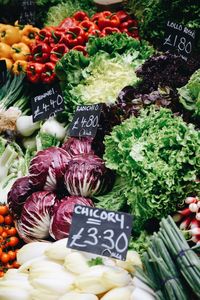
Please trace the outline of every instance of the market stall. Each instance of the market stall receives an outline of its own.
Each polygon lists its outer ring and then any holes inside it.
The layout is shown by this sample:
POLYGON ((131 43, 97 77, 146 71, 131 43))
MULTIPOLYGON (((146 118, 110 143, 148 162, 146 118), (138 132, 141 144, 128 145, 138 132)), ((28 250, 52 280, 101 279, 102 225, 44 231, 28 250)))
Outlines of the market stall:
POLYGON ((199 5, 194 1, 173 1, 167 4, 165 0, 151 1, 50 0, 21 1, 19 6, 14 0, 1 0, 0 6, 0 217, 0 300, 73 300, 107 300, 200 299, 200 102, 200 36, 199 5))

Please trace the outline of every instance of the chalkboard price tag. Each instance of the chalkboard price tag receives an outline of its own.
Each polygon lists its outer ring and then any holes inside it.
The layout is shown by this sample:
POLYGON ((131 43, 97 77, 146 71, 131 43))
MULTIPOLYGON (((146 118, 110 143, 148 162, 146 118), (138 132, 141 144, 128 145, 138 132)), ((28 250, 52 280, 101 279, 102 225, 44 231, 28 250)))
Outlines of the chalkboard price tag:
POLYGON ((96 254, 103 256, 112 257, 121 260, 125 260, 128 248, 129 241, 131 234, 133 217, 129 214, 124 213, 105 210, 88 206, 75 205, 67 246, 69 248, 75 249, 96 254))
POLYGON ((163 50, 166 51, 171 51, 181 55, 184 60, 187 60, 190 55, 191 55, 195 40, 195 31, 188 28, 183 25, 175 23, 175 22, 168 21, 166 25, 166 29, 164 39, 163 46, 163 50))
POLYGON ((19 24, 25 24, 23 25, 30 24, 34 25, 35 23, 35 0, 22 0, 21 2, 20 0, 21 6, 21 10, 20 8, 21 13, 19 19, 19 24))
POLYGON ((2 85, 6 82, 7 78, 7 72, 6 61, 4 60, 0 60, 0 85, 2 85))
POLYGON ((54 116, 58 113, 64 110, 64 100, 62 96, 62 94, 58 85, 54 85, 54 86, 48 88, 44 88, 40 94, 34 96, 31 100, 32 112, 33 118, 33 122, 46 119, 54 116))
POLYGON ((99 125, 99 121, 102 107, 102 104, 96 104, 92 105, 83 105, 77 106, 77 110, 76 111, 72 122, 69 129, 69 135, 72 136, 79 137, 90 136, 94 137, 96 135, 97 129, 99 125))

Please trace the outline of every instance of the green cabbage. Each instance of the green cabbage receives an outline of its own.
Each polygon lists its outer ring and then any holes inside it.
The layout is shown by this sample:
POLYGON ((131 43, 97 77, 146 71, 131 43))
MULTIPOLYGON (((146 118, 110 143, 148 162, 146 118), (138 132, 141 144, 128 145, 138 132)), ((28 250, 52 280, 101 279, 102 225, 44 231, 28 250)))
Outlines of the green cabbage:
POLYGON ((183 201, 187 195, 200 194, 200 183, 198 180, 200 177, 200 131, 196 131, 192 124, 187 125, 180 117, 173 117, 171 110, 161 108, 158 112, 154 106, 147 110, 143 110, 138 118, 132 117, 113 129, 111 135, 105 138, 105 153, 104 157, 107 167, 116 171, 118 175, 123 177, 125 183, 127 200, 130 207, 130 212, 135 216, 134 223, 134 228, 136 231, 141 229, 147 220, 154 218, 160 219, 175 211, 183 205, 183 201))

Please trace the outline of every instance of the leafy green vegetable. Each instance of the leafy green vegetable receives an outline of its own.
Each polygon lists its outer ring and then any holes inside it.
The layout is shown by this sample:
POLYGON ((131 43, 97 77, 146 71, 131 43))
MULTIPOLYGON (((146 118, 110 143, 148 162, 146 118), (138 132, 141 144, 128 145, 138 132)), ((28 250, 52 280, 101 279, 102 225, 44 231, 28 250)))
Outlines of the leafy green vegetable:
MULTIPOLYGON (((133 250, 140 254, 141 254, 148 249, 149 245, 150 245, 150 241, 149 237, 150 237, 146 231, 142 231, 139 236, 139 237, 132 236, 130 241, 129 244, 129 249, 133 250)), ((134 222, 133 225, 134 227, 134 222)))
POLYGON ((135 216, 134 230, 140 230, 144 226, 146 221, 155 218, 159 219, 175 211, 183 205, 183 200, 188 194, 200 193, 200 183, 198 180, 200 173, 200 132, 195 130, 192 124, 187 125, 180 117, 174 117, 169 109, 161 108, 158 112, 154 106, 149 109, 143 110, 138 118, 132 117, 113 129, 111 135, 105 138, 105 153, 104 157, 107 167, 116 171, 118 175, 123 177, 127 191, 128 204, 130 205, 130 212, 135 216))
POLYGON ((56 137, 51 135, 47 133, 41 132, 39 132, 36 137, 36 143, 37 151, 38 151, 54 146, 59 146, 60 142, 59 141, 56 137))
POLYGON ((140 41, 136 39, 134 39, 126 34, 118 33, 114 33, 103 37, 97 37, 91 36, 87 44, 87 51, 90 56, 94 55, 99 51, 101 50, 110 53, 108 54, 117 53, 122 54, 131 49, 134 51, 137 50, 140 52, 138 58, 146 59, 147 58, 152 54, 153 54, 153 48, 149 46, 147 42, 145 41, 140 41))
POLYGON ((102 52, 98 52, 97 55, 92 58, 89 65, 82 73, 84 77, 80 84, 72 89, 70 93, 83 101, 84 104, 90 104, 101 103, 112 104, 116 102, 116 99, 121 89, 126 85, 132 85, 138 81, 134 70, 136 66, 140 64, 136 61, 139 55, 139 51, 135 51, 134 56, 130 54, 124 54, 121 56, 117 54, 112 58, 108 53, 102 52))
POLYGON ((88 261, 88 264, 90 267, 98 265, 103 265, 103 259, 100 257, 95 257, 97 258, 92 258, 92 259, 88 261))
POLYGON ((178 91, 180 95, 180 101, 186 109, 191 111, 195 113, 193 114, 200 116, 200 69, 198 69, 191 77, 189 81, 185 86, 180 88, 178 91))
POLYGON ((78 11, 82 10, 86 12, 90 16, 94 14, 96 12, 95 7, 93 4, 93 1, 89 0, 80 1, 76 0, 69 0, 65 1, 58 1, 61 2, 54 6, 51 6, 47 14, 47 18, 45 24, 47 26, 55 26, 59 25, 62 20, 73 15, 76 11, 78 11))
POLYGON ((96 206, 103 209, 118 211, 124 211, 127 205, 127 198, 125 194, 126 193, 126 189, 125 185, 126 183, 121 177, 117 177, 114 185, 112 191, 111 190, 108 194, 101 196, 95 196, 95 201, 97 201, 96 206))
POLYGON ((1 156, 5 149, 6 143, 7 143, 6 140, 1 137, 0 138, 0 156, 1 156))

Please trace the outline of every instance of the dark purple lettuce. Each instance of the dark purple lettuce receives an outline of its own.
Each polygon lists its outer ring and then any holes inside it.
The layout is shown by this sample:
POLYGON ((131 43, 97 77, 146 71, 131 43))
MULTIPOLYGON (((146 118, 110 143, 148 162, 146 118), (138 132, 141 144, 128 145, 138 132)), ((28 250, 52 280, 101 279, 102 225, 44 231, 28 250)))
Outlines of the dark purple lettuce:
POLYGON ((29 174, 30 182, 34 189, 37 190, 55 191, 63 188, 63 183, 64 175, 68 163, 71 158, 70 154, 61 148, 55 147, 51 147, 44 150, 38 152, 37 154, 31 161, 29 169, 29 174))
POLYGON ((64 177, 67 190, 71 195, 87 197, 91 197, 91 196, 105 193, 111 186, 113 181, 113 177, 111 171, 105 167, 104 161, 96 155, 86 154, 78 155, 73 158, 69 163, 64 177))
POLYGON ((40 191, 34 193, 28 197, 24 205, 22 210, 21 217, 18 221, 16 225, 17 225, 17 229, 20 236, 26 243, 36 240, 44 240, 49 238, 49 230, 50 222, 53 211, 53 207, 58 201, 55 193, 44 191, 40 191))
POLYGON ((26 177, 22 177, 16 180, 13 185, 11 189, 8 194, 7 201, 9 208, 11 212, 16 219, 20 218, 21 213, 23 208, 23 206, 26 200, 31 194, 33 191, 33 189, 30 183, 29 178, 27 175, 26 177))
POLYGON ((64 238, 66 238, 69 234, 71 224, 72 220, 72 215, 74 210, 74 206, 77 204, 82 205, 94 207, 92 200, 86 198, 74 196, 70 196, 64 198, 60 201, 54 206, 53 215, 51 219, 49 232, 51 237, 57 240, 64 238))

